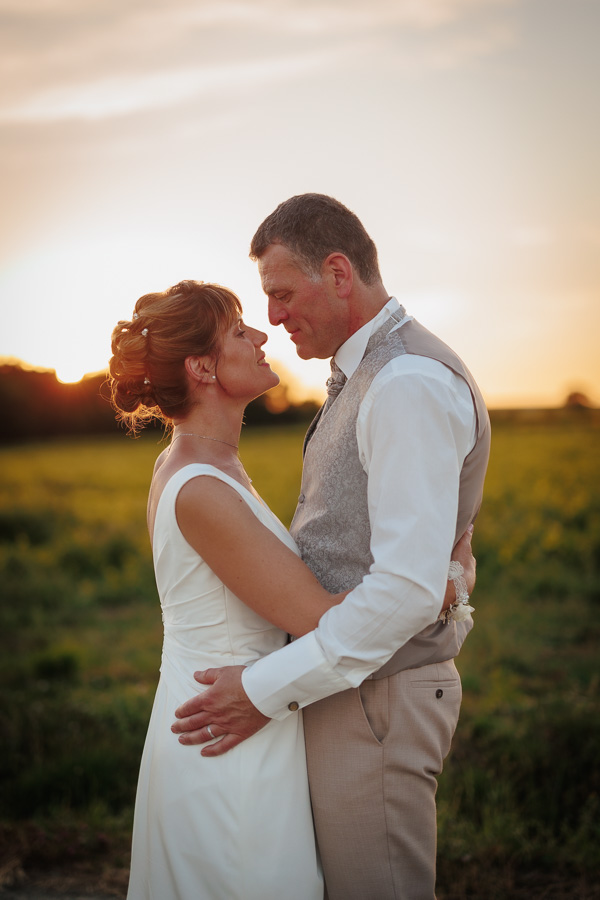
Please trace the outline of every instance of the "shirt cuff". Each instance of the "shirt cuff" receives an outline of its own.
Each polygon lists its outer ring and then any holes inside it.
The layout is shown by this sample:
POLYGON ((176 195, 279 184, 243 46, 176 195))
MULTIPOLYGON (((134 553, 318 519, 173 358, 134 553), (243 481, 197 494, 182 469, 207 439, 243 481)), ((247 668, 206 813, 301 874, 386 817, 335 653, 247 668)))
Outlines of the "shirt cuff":
POLYGON ((334 670, 325 657, 313 631, 248 666, 242 674, 242 685, 251 702, 266 716, 277 719, 284 719, 293 712, 311 703, 354 686, 334 670))

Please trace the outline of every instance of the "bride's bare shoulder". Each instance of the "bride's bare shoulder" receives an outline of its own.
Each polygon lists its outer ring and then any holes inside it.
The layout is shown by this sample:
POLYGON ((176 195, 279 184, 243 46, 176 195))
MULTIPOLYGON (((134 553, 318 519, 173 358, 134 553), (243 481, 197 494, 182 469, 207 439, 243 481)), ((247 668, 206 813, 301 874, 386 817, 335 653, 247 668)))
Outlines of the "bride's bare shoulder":
POLYGON ((158 457, 155 463, 149 490, 147 508, 147 517, 150 534, 153 533, 154 520, 157 506, 164 487, 171 476, 176 471, 177 467, 172 465, 173 461, 169 455, 169 449, 167 446, 158 457))
POLYGON ((153 473, 153 478, 155 478, 161 468, 169 457, 169 447, 166 447, 160 454, 157 458, 154 466, 153 473))

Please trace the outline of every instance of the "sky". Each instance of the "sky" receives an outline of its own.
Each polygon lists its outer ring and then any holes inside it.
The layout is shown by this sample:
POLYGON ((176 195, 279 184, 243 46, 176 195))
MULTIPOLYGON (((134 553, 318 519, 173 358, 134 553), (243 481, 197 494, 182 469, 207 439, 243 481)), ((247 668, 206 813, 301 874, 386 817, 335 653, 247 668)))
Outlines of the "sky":
POLYGON ((120 0, 0 0, 0 356, 18 358, 33 366, 54 368, 66 382, 105 368, 110 354, 110 332, 119 319, 130 317, 136 297, 188 278, 224 283, 241 297, 247 322, 268 332, 267 357, 301 391, 317 396, 328 373, 327 361, 300 361, 283 330, 270 327, 256 267, 246 256, 253 231, 281 200, 307 190, 331 194, 355 211, 377 244, 384 285, 413 315, 457 350, 476 377, 490 407, 560 405, 570 391, 582 391, 600 405, 600 107, 600 0, 120 0))

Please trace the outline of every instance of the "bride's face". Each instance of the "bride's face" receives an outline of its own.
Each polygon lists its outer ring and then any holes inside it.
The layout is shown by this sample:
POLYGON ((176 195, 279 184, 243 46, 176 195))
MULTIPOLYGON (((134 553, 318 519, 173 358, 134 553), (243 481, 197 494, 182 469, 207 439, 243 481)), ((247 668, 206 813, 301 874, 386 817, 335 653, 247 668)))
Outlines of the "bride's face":
POLYGON ((228 395, 249 401, 265 392, 279 383, 279 376, 271 370, 262 348, 267 340, 266 334, 248 326, 240 319, 226 332, 215 370, 218 384, 228 395))

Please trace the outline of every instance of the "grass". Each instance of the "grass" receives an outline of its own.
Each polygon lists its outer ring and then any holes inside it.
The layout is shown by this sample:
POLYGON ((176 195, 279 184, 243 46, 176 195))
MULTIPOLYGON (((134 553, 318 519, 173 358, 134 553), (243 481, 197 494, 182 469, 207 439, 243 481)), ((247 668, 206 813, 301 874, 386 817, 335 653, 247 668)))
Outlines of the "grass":
MULTIPOLYGON (((597 652, 600 623, 600 464, 598 429, 584 423, 561 427, 550 423, 533 427, 499 426, 495 430, 484 508, 476 524, 474 543, 478 564, 475 628, 457 660, 465 691, 461 719, 439 788, 439 899, 526 897, 597 897, 596 873, 600 870, 600 727, 597 652)), ((160 660, 161 624, 145 524, 146 491, 159 445, 156 434, 133 441, 124 436, 34 444, 0 451, 0 575, 3 599, 0 611, 0 837, 5 855, 0 861, 0 888, 21 869, 68 867, 94 873, 121 871, 121 878, 106 879, 106 887, 121 897, 126 875, 133 800, 138 766, 160 660)), ((244 433, 241 454, 258 490, 286 525, 291 520, 300 483, 302 428, 251 429, 244 433)))
POLYGON ((600 866, 600 714, 597 651, 600 626, 600 462, 597 430, 583 426, 567 430, 550 426, 527 429, 506 426, 495 431, 484 509, 477 523, 474 542, 479 578, 474 600, 476 628, 458 658, 464 693, 461 720, 439 790, 440 825, 439 862, 441 884, 454 885, 449 897, 593 896, 600 866), (478 882, 486 886, 483 893, 469 893, 478 882), (458 885, 467 872, 468 885, 460 893, 458 885), (540 887, 541 873, 548 873, 540 887))

